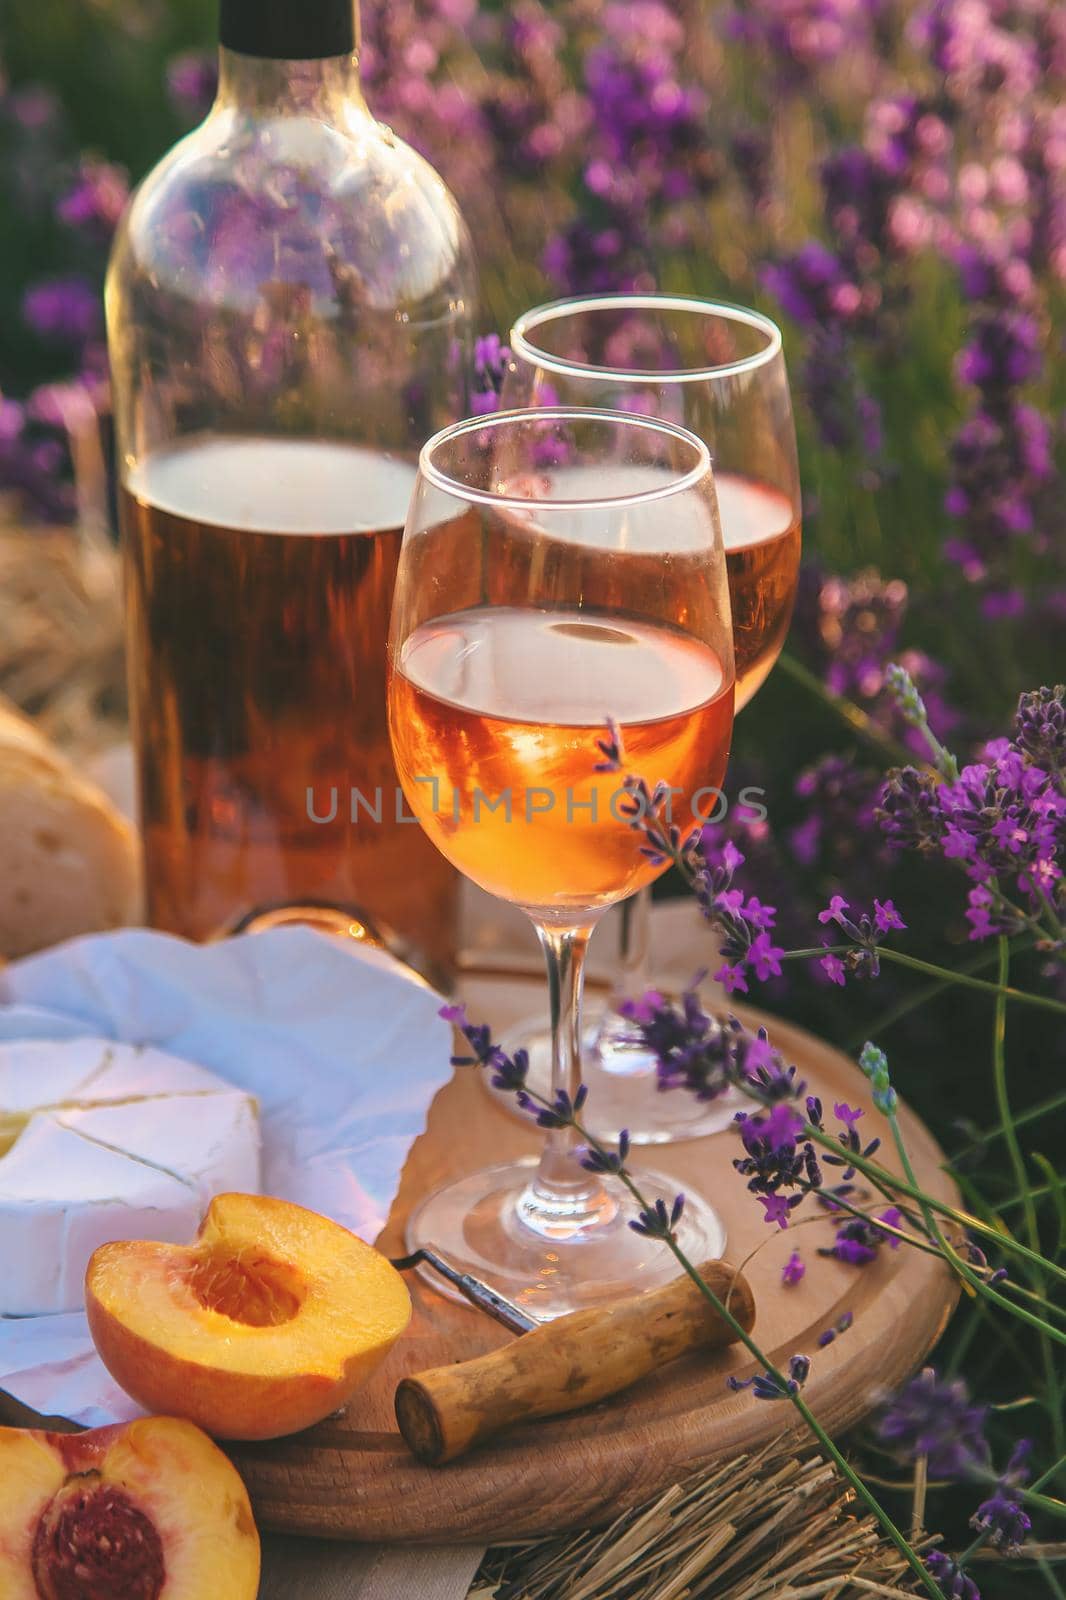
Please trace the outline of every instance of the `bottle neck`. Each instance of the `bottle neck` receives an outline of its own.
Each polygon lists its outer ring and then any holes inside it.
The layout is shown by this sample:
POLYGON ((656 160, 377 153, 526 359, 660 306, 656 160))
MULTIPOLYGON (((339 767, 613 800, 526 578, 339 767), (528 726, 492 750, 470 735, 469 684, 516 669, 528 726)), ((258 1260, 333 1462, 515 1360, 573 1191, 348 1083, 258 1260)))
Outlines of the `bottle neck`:
POLYGON ((316 59, 282 60, 243 54, 222 46, 219 51, 219 82, 216 107, 260 113, 285 114, 313 114, 331 121, 342 106, 363 105, 358 52, 316 59))

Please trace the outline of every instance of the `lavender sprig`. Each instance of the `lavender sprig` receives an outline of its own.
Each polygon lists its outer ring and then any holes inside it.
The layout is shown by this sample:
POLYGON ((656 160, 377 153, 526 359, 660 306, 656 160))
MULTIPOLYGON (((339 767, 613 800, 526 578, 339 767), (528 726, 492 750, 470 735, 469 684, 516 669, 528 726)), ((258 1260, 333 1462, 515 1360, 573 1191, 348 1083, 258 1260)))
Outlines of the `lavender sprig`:
MULTIPOLYGON (((678 1194, 669 1208, 663 1200, 648 1201, 623 1162, 613 1162, 611 1152, 579 1121, 579 1108, 573 1102, 551 1101, 531 1090, 521 1089, 516 1096, 521 1107, 537 1116, 546 1111, 554 1118, 565 1115, 585 1150, 584 1161, 595 1155, 621 1183, 638 1207, 638 1217, 629 1224, 637 1231, 661 1240, 696 1287, 762 1369, 759 1379, 758 1397, 785 1399, 795 1406, 822 1448, 864 1504, 876 1516, 886 1534, 934 1600, 944 1600, 944 1596, 898 1527, 822 1426, 802 1397, 802 1388, 810 1372, 810 1359, 799 1354, 791 1358, 787 1373, 779 1371, 729 1309, 704 1280, 679 1245, 674 1231, 683 1213, 684 1197, 678 1194)), ((507 1055, 495 1044, 487 1027, 469 1024, 463 1006, 445 1006, 441 1014, 458 1026, 474 1050, 474 1057, 459 1058, 465 1062, 475 1061, 498 1073, 507 1055)))

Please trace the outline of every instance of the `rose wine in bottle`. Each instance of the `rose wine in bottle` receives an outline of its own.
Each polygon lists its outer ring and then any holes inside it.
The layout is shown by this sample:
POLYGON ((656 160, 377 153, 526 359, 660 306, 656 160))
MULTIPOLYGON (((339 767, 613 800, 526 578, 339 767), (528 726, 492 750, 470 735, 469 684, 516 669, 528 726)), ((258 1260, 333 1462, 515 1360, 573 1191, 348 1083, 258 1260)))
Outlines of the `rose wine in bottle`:
POLYGON ((138 188, 117 237, 106 287, 126 571, 130 694, 151 924, 196 939, 288 918, 381 939, 419 965, 440 972, 453 952, 456 877, 401 802, 386 725, 385 645, 396 560, 419 447, 428 435, 463 413, 476 280, 468 236, 454 201, 433 168, 373 119, 361 95, 354 0, 221 0, 219 94, 204 123, 168 153, 138 188))

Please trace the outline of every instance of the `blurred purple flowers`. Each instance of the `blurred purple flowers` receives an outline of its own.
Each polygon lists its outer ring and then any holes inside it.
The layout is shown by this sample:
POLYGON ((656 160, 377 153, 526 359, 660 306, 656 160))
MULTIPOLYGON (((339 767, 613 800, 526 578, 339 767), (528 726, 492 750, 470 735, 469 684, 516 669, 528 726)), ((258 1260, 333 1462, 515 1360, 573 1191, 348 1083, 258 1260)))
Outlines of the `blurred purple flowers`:
POLYGON ((167 89, 172 103, 181 117, 190 124, 200 121, 206 114, 214 100, 218 85, 218 67, 214 53, 193 51, 181 54, 170 62, 167 69, 167 89))
POLYGON ((23 314, 26 322, 41 338, 80 347, 100 331, 102 323, 102 307, 99 292, 83 275, 45 279, 28 289, 23 300, 23 314))
POLYGON ((885 1407, 877 1427, 880 1439, 908 1463, 925 1456, 931 1474, 937 1478, 963 1479, 987 1465, 988 1447, 985 1434, 989 1408, 974 1404, 963 1379, 944 1380, 929 1369, 909 1381, 885 1407))
POLYGON ((111 163, 87 157, 81 160, 74 180, 60 196, 56 209, 58 218, 70 227, 84 230, 92 237, 105 242, 110 239, 125 207, 129 194, 128 176, 123 168, 111 163))

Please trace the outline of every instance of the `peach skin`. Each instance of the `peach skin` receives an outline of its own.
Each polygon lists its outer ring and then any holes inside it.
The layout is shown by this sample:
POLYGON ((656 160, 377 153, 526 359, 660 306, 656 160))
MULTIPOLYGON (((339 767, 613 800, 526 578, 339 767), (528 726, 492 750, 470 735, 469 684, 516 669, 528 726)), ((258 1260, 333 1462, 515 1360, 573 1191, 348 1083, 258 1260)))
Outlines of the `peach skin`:
POLYGON ((301 1431, 336 1410, 366 1382, 406 1328, 412 1309, 406 1285, 386 1258, 338 1224, 294 1204, 268 1197, 226 1194, 213 1199, 195 1241, 186 1247, 142 1241, 108 1244, 95 1251, 86 1274, 86 1311, 96 1349, 116 1381, 146 1409, 187 1417, 218 1438, 256 1441, 301 1431))

